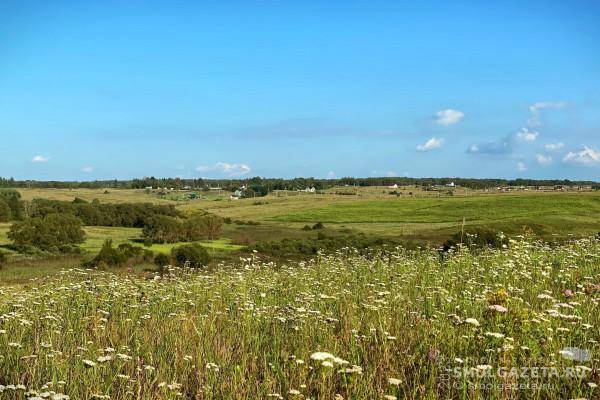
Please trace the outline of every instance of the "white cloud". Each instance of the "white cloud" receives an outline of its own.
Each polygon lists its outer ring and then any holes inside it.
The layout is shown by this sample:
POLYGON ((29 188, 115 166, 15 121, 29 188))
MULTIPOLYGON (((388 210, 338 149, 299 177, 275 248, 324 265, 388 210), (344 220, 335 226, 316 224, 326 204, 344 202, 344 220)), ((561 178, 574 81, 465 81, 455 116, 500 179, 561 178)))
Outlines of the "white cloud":
POLYGON ((518 131, 516 135, 519 140, 528 142, 532 142, 536 140, 539 134, 539 132, 531 130, 525 127, 524 127, 519 131, 518 131))
POLYGON ((36 163, 42 163, 46 162, 50 160, 50 157, 48 157, 41 155, 35 155, 31 160, 31 162, 36 163))
POLYGON ((476 144, 472 144, 468 147, 467 152, 470 153, 478 153, 480 150, 478 145, 476 144))
POLYGON ((439 111, 435 114, 436 118, 435 123, 446 126, 458 123, 464 118, 465 114, 460 111, 452 109, 447 109, 439 111))
POLYGON ((551 163, 552 162, 552 158, 553 157, 542 154, 540 154, 539 153, 535 155, 535 158, 538 164, 543 165, 547 165, 551 163))
POLYGON ((441 138, 437 138, 433 137, 428 140, 423 145, 419 145, 417 146, 417 150, 423 152, 429 151, 442 147, 443 143, 443 139, 441 138))
POLYGON ((84 166, 82 169, 83 172, 89 173, 93 172, 94 168, 91 166, 84 166))
POLYGON ((216 172, 225 175, 229 177, 237 177, 245 175, 249 173, 251 169, 247 164, 229 163, 220 161, 212 165, 200 165, 196 167, 196 171, 201 172, 216 172))
POLYGON ((330 179, 335 179, 336 177, 336 175, 334 171, 329 171, 327 174, 327 178, 330 179))
POLYGON ((536 127, 542 125, 539 118, 540 110, 545 109, 557 109, 562 108, 566 106, 566 102, 538 102, 529 106, 530 113, 530 117, 527 122, 528 126, 532 127, 536 127))
POLYGON ((527 170, 527 168, 526 164, 522 162, 518 162, 517 165, 517 170, 521 172, 523 172, 527 170))
POLYGON ((560 142, 556 143, 551 143, 544 145, 544 148, 548 151, 557 151, 561 150, 564 146, 564 143, 560 142))
POLYGON ((600 163, 600 152, 586 146, 579 151, 575 152, 571 151, 567 153, 563 159, 563 161, 567 163, 584 165, 588 166, 599 165, 600 163))

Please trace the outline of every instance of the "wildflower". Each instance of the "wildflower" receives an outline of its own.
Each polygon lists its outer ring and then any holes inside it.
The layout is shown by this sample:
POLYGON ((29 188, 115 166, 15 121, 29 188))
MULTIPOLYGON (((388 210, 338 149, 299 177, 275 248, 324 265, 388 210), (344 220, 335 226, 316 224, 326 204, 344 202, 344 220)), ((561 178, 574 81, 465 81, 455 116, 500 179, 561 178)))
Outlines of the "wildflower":
POLYGON ((399 386, 402 382, 400 379, 394 378, 388 378, 388 383, 391 385, 395 386, 399 386))
POLYGON ((492 311, 494 311, 500 313, 505 313, 509 310, 507 308, 501 305, 496 304, 494 305, 490 305, 488 308, 492 311))
POLYGON ((347 361, 337 357, 329 353, 323 352, 315 352, 309 357, 313 360, 317 361, 321 361, 333 363, 341 365, 346 365, 350 363, 347 361))
POLYGON ((397 397, 393 395, 386 395, 385 394, 384 399, 389 400, 397 400, 397 397))
POLYGON ((570 298, 574 296, 574 294, 572 290, 570 289, 566 289, 562 292, 563 294, 566 298, 570 298))
POLYGON ((478 320, 474 318, 467 318, 465 321, 465 323, 470 324, 477 327, 481 325, 480 324, 478 320))
POLYGON ((97 364, 93 361, 86 359, 85 358, 82 362, 86 367, 91 368, 95 367, 97 364))

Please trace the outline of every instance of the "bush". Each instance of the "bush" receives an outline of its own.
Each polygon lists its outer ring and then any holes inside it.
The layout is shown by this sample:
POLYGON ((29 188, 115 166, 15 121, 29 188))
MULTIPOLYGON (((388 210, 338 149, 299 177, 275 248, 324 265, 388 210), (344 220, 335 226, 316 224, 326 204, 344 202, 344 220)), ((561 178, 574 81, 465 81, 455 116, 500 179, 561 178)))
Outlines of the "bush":
POLYGON ((122 266, 130 262, 149 262, 153 260, 154 256, 153 252, 127 243, 123 243, 114 248, 111 239, 106 239, 99 253, 89 262, 84 263, 84 266, 91 267, 96 267, 103 265, 114 267, 122 266))
POLYGON ((7 257, 5 252, 0 252, 0 269, 5 265, 7 261, 7 257))
POLYGON ((198 268, 204 266, 208 264, 210 258, 208 253, 205 248, 197 244, 192 244, 188 245, 185 245, 173 248, 171 252, 173 258, 177 266, 181 267, 186 266, 193 268, 198 268))
POLYGON ((171 262, 171 258, 167 255, 163 253, 158 253, 154 259, 154 263, 157 267, 161 268, 170 264, 171 262))
POLYGON ((312 229, 309 225, 305 225, 302 229, 302 230, 307 231, 313 230, 312 229))
POLYGON ((124 251, 120 250, 119 248, 115 249, 112 244, 112 239, 106 239, 101 249, 97 255, 89 262, 84 265, 91 267, 96 267, 102 264, 110 266, 120 266, 124 264, 129 258, 124 251))
POLYGON ((319 222, 315 224, 314 224, 312 228, 314 230, 318 230, 323 229, 326 227, 322 224, 324 223, 319 222))
POLYGON ((508 238, 499 232, 484 228, 476 228, 461 232, 457 232, 443 244, 443 251, 448 251, 449 249, 457 247, 461 243, 468 248, 473 250, 487 248, 501 248, 509 245, 508 238))
POLYGON ((29 246, 33 246, 43 250, 52 251, 66 245, 74 245, 82 243, 85 237, 81 221, 77 218, 68 214, 50 214, 43 217, 30 218, 13 224, 10 229, 8 236, 18 248, 23 248, 29 246))

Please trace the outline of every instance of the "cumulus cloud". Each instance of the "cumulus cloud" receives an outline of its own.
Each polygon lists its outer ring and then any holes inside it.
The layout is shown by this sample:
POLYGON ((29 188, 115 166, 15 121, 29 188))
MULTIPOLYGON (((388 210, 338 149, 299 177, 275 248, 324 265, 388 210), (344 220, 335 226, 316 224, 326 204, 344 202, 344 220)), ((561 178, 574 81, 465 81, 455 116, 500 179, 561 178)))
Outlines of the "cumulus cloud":
POLYGON ((31 162, 36 163, 42 163, 46 162, 50 160, 50 157, 45 156, 41 155, 35 155, 31 160, 31 162))
POLYGON ((527 168, 526 164, 522 162, 518 162, 517 165, 517 170, 521 172, 523 172, 527 170, 527 168))
POLYGON ((330 179, 335 179, 336 177, 336 175, 334 171, 329 171, 327 174, 327 178, 330 179))
POLYGON ((528 126, 532 127, 536 127, 541 125, 539 116, 540 114, 540 110, 547 109, 557 109, 562 108, 566 106, 566 102, 538 102, 529 106, 530 116, 527 122, 528 126))
POLYGON ((200 165, 196 167, 196 171, 201 172, 214 172, 231 177, 237 177, 245 175, 249 173, 251 169, 247 164, 229 163, 220 161, 212 165, 200 165))
POLYGON ((587 166, 600 165, 600 152, 586 146, 580 150, 575 152, 571 151, 567 153, 563 159, 564 162, 572 164, 576 164, 583 165, 587 166))
POLYGON ((435 114, 435 123, 442 125, 447 126, 455 124, 459 122, 464 118, 465 114, 460 111, 452 109, 447 109, 439 111, 435 114))
POLYGON ((93 172, 94 168, 91 166, 84 166, 82 169, 83 172, 89 173, 93 172))
POLYGON ((440 138, 433 137, 428 140, 422 145, 418 145, 417 148, 418 151, 423 152, 430 151, 442 147, 443 143, 443 140, 444 139, 440 138))
POLYGON ((525 127, 523 128, 517 132, 516 136, 519 140, 527 142, 532 142, 536 140, 539 134, 539 132, 531 130, 525 127))
POLYGON ((548 155, 540 154, 539 153, 535 155, 536 162, 541 165, 547 165, 551 163, 552 161, 552 157, 548 155))
POLYGON ((558 151, 562 149, 564 147, 564 143, 560 142, 556 142, 558 143, 553 143, 545 144, 544 147, 547 151, 558 151))

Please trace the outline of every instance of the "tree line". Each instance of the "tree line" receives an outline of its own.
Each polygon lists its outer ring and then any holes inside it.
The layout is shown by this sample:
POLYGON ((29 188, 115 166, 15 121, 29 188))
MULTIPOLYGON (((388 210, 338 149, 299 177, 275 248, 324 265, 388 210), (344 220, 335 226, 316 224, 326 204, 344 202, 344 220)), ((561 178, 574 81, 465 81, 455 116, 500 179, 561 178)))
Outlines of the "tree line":
POLYGON ((599 187, 599 182, 555 179, 547 180, 523 179, 483 179, 452 177, 428 178, 390 177, 373 177, 363 178, 347 177, 336 179, 322 179, 310 177, 289 179, 252 177, 241 179, 210 179, 198 178, 190 179, 145 177, 140 179, 122 180, 71 181, 48 181, 16 180, 12 178, 0 178, 0 188, 46 188, 69 189, 86 188, 97 189, 104 188, 131 189, 143 189, 148 187, 181 189, 188 188, 199 189, 220 188, 231 191, 243 187, 250 188, 258 193, 279 190, 296 190, 308 187, 314 187, 319 190, 341 185, 356 186, 390 186, 395 184, 409 186, 428 186, 445 185, 453 182, 457 185, 473 189, 482 189, 503 186, 553 186, 557 185, 570 186, 590 186, 599 187))
POLYGON ((77 198, 71 202, 45 199, 35 199, 31 201, 22 201, 18 192, 14 190, 0 190, 0 222, 13 221, 7 236, 18 250, 25 252, 33 248, 49 251, 72 251, 73 247, 83 242, 86 237, 82 226, 133 227, 142 229, 142 238, 145 244, 187 242, 216 239, 220 236, 223 219, 211 213, 197 214, 186 218, 177 211, 173 205, 156 205, 148 203, 137 203, 105 204, 95 200, 90 202, 77 198))

